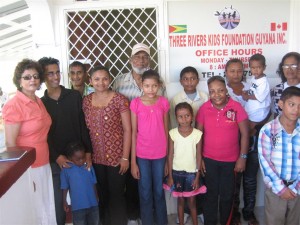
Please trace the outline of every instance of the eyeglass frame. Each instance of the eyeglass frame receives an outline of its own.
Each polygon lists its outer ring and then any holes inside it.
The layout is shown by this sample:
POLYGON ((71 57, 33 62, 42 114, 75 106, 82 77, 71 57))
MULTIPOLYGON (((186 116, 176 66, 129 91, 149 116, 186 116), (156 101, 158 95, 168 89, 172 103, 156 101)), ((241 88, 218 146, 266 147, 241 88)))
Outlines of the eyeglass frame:
POLYGON ((39 80, 40 78, 39 74, 37 74, 29 75, 31 74, 22 76, 20 77, 24 80, 30 81, 33 77, 34 79, 35 80, 39 80))
POLYGON ((282 65, 282 69, 290 69, 295 70, 299 67, 298 66, 297 64, 284 64, 286 65, 282 65))

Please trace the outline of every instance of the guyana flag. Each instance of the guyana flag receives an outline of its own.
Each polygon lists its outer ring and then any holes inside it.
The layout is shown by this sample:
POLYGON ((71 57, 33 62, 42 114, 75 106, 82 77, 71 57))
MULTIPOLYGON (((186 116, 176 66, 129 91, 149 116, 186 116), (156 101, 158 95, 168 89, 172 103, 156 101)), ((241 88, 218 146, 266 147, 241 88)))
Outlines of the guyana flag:
POLYGON ((169 25, 169 33, 187 33, 187 25, 169 25))

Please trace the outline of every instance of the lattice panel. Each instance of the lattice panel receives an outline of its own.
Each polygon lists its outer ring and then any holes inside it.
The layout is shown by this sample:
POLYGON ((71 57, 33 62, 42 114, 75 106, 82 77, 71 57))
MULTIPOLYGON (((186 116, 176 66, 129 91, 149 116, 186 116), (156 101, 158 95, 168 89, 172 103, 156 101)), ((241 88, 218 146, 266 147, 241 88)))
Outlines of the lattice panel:
POLYGON ((128 61, 130 57, 132 46, 139 42, 147 44, 151 48, 152 68, 157 69, 158 65, 157 42, 157 16, 155 8, 135 8, 133 9, 92 10, 88 11, 72 11, 66 12, 68 35, 68 50, 69 60, 81 60, 85 61, 89 60, 91 67, 101 64, 109 68, 112 75, 115 77, 120 74, 127 72, 131 69, 128 61))

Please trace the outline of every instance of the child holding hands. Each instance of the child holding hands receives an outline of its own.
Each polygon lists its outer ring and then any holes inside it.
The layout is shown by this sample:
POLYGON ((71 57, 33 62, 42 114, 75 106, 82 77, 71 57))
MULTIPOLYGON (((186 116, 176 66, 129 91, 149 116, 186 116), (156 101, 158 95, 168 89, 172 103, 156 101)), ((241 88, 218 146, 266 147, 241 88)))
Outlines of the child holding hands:
POLYGON ((201 140, 202 132, 192 127, 193 117, 193 110, 190 104, 186 102, 176 104, 175 109, 176 120, 179 126, 169 131, 169 146, 168 161, 169 173, 167 185, 164 185, 165 189, 169 190, 172 186, 172 193, 174 197, 178 197, 178 216, 180 225, 184 225, 184 198, 187 198, 188 203, 193 223, 193 225, 197 225, 198 223, 197 219, 196 200, 195 196, 206 191, 205 185, 201 187, 200 180, 200 170, 197 169, 201 167, 201 140))
POLYGON ((138 180, 138 185, 140 200, 141 219, 143 225, 153 225, 154 221, 152 210, 154 210, 157 225, 167 225, 167 214, 166 205, 163 188, 163 182, 167 150, 168 115, 169 105, 168 101, 165 97, 157 95, 161 83, 159 75, 155 70, 146 70, 142 76, 142 82, 143 96, 133 99, 130 105, 131 112, 132 132, 131 166, 131 172, 134 178, 138 180))

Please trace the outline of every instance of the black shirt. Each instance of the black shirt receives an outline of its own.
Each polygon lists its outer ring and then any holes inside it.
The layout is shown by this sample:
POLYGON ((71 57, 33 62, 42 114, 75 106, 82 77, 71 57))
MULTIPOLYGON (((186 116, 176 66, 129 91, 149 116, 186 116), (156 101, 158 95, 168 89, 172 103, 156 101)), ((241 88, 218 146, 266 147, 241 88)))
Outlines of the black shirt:
POLYGON ((45 106, 52 119, 52 123, 48 135, 48 142, 50 154, 50 162, 55 162, 59 155, 66 155, 66 146, 71 142, 78 141, 82 142, 85 147, 87 152, 92 152, 92 147, 89 135, 88 127, 87 129, 84 116, 82 109, 82 98, 79 92, 71 89, 67 89, 63 86, 59 86, 61 87, 61 92, 60 96, 57 101, 49 97, 46 89, 44 95, 41 99, 45 106))

